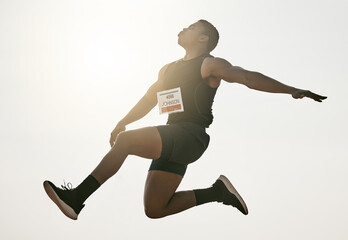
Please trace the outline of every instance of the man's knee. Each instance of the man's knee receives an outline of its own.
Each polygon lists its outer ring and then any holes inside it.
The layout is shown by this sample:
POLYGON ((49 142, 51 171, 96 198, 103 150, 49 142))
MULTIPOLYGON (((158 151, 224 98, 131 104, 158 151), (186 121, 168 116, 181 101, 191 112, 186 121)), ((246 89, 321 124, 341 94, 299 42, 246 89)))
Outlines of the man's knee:
POLYGON ((130 134, 126 131, 119 133, 116 139, 115 146, 114 144, 113 148, 121 148, 125 150, 129 151, 132 142, 130 134))
POLYGON ((145 194, 144 199, 144 209, 146 216, 152 219, 154 219, 161 218, 166 216, 166 204, 158 199, 159 198, 147 197, 149 196, 145 194))
POLYGON ((152 206, 145 203, 144 209, 145 213, 145 214, 148 218, 155 219, 161 218, 166 216, 165 213, 165 212, 162 208, 156 207, 152 205, 152 206))

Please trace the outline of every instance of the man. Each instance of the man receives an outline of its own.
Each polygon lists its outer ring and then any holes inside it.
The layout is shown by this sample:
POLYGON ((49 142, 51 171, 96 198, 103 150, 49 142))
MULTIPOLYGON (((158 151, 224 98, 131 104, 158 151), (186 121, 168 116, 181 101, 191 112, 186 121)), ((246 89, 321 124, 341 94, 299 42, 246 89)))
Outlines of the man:
POLYGON ((178 42, 186 51, 184 58, 164 66, 159 73, 158 80, 152 85, 141 99, 117 125, 111 134, 110 141, 111 149, 94 170, 77 188, 73 189, 69 186, 58 188, 52 183, 48 181, 44 181, 44 188, 48 195, 66 216, 72 219, 76 219, 84 205, 85 200, 107 180, 117 172, 128 155, 134 155, 149 159, 153 159, 148 174, 145 186, 144 199, 145 214, 151 218, 160 218, 183 211, 192 207, 214 201, 235 207, 244 214, 248 214, 248 209, 242 198, 227 178, 222 174, 210 188, 176 192, 179 185, 186 171, 187 165, 197 160, 204 153, 209 143, 209 136, 205 130, 212 122, 212 104, 216 91, 222 80, 231 83, 240 83, 252 89, 268 92, 291 94, 294 99, 307 97, 319 102, 327 98, 308 91, 299 89, 285 85, 260 73, 248 71, 241 68, 233 66, 226 60, 214 57, 209 54, 216 46, 219 38, 218 32, 214 26, 205 20, 199 21, 182 30, 178 36, 178 42), (169 113, 167 125, 162 126, 141 128, 141 129, 126 131, 126 125, 141 119, 159 103, 161 111, 169 113))

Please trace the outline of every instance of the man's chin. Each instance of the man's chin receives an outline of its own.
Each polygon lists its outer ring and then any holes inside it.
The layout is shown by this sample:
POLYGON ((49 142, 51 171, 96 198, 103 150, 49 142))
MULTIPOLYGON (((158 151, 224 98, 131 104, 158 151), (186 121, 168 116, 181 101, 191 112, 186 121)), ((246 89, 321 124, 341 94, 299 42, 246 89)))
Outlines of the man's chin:
POLYGON ((179 38, 177 42, 178 44, 178 45, 182 46, 182 44, 179 38))

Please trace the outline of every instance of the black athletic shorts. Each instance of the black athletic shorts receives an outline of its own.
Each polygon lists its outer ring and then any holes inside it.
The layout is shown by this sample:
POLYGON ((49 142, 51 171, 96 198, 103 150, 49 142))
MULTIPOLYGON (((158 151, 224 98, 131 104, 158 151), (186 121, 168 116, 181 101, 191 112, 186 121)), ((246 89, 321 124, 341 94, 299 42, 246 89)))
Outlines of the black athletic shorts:
POLYGON ((179 123, 157 126, 159 132, 162 140, 162 150, 160 158, 152 161, 149 171, 152 170, 160 170, 174 173, 179 175, 184 176, 187 168, 187 165, 199 159, 205 151, 207 149, 210 139, 204 128, 194 123, 185 122, 183 123, 179 123))

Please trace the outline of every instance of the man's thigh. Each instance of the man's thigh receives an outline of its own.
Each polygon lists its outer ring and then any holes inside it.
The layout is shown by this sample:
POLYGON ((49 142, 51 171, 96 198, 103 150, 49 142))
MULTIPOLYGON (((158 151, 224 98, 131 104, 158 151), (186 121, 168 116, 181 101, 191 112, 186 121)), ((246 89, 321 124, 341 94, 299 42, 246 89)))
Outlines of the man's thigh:
POLYGON ((119 134, 116 141, 115 148, 119 145, 126 145, 128 149, 128 154, 134 155, 145 158, 152 159, 156 159, 160 157, 162 149, 162 142, 161 137, 156 127, 147 127, 138 129, 126 131, 119 134))

